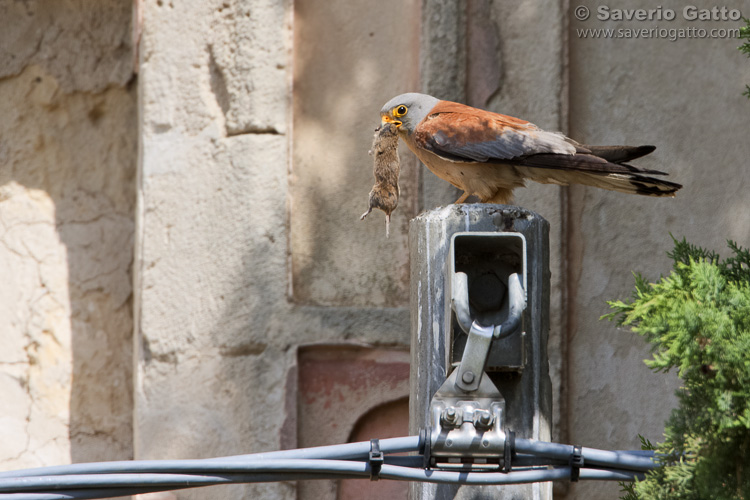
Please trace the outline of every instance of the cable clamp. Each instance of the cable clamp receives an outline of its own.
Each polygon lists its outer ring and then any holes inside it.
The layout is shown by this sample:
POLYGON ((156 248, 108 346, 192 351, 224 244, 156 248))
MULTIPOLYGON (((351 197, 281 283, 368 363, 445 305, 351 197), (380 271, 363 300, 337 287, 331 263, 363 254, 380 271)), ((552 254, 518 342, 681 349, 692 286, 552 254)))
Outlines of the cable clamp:
POLYGON ((428 427, 420 430, 420 445, 419 452, 423 457, 423 469, 429 469, 431 465, 431 444, 432 428, 428 427))
POLYGON ((571 468, 571 476, 570 478, 571 482, 578 482, 580 475, 580 470, 584 465, 584 459, 581 446, 573 446, 573 452, 570 457, 569 464, 571 468))
POLYGON ((512 468, 512 460, 515 456, 516 452, 515 447, 515 432, 510 430, 506 430, 506 440, 504 450, 504 472, 509 473, 512 468))
POLYGON ((380 449, 379 443, 379 439, 371 439, 370 442, 369 462, 370 468, 370 480, 375 481, 379 480, 382 466, 384 462, 384 456, 380 449))

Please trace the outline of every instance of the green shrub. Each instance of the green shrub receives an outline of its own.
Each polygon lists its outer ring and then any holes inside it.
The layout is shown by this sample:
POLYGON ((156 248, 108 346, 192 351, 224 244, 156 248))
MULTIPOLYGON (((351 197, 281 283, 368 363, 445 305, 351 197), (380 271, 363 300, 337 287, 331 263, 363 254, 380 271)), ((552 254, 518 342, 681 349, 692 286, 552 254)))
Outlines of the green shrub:
POLYGON ((605 317, 627 326, 647 340, 652 345, 652 358, 645 362, 653 371, 660 372, 676 368, 684 384, 677 392, 679 403, 667 422, 663 441, 655 446, 645 441, 645 447, 655 449, 662 465, 638 482, 625 485, 626 499, 709 499, 713 500, 738 499, 750 500, 750 252, 729 241, 728 245, 734 255, 724 260, 717 254, 675 239, 674 251, 668 255, 674 260, 673 271, 655 283, 649 283, 637 273, 634 296, 630 302, 615 301, 608 302, 613 311, 605 317))

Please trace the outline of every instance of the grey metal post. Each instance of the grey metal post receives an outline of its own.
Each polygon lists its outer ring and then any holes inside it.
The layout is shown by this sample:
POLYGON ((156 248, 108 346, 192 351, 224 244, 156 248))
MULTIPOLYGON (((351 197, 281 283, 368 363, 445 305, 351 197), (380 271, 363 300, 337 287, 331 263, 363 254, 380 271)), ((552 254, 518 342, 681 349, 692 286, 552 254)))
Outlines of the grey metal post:
MULTIPOLYGON (((446 301, 450 299, 446 270, 452 235, 459 232, 519 232, 526 238, 528 275, 527 306, 524 316, 525 334, 524 339, 525 359, 522 371, 490 373, 491 378, 504 397, 507 412, 504 427, 516 432, 516 436, 549 441, 551 432, 551 384, 548 371, 547 342, 549 327, 549 301, 550 287, 548 222, 537 214, 518 207, 480 204, 441 207, 424 213, 410 221, 411 292, 411 326, 410 431, 413 435, 430 424, 429 408, 431 399, 446 378, 446 310, 446 301)), ((550 500, 552 496, 551 482, 522 485, 477 487, 412 483, 409 498, 413 500, 484 499, 502 499, 521 498, 539 500, 550 500)))

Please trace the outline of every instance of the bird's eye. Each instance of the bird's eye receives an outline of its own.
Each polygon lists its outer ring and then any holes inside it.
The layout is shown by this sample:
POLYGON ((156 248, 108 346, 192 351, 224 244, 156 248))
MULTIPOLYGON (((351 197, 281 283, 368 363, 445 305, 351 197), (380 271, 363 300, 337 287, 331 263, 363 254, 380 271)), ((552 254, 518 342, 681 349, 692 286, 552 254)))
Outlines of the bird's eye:
POLYGON ((402 105, 400 105, 394 109, 393 113, 395 117, 400 117, 404 116, 407 112, 408 110, 406 106, 402 105))

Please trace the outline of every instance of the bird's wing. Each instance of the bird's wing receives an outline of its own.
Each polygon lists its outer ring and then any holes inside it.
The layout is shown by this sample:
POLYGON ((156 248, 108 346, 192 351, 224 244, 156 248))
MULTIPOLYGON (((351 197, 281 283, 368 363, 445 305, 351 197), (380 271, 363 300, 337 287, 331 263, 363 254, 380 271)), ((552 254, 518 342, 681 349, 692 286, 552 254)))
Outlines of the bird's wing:
POLYGON ((576 146, 559 133, 547 132, 526 121, 448 101, 440 101, 416 127, 414 133, 414 140, 418 146, 446 159, 456 161, 465 161, 486 162, 496 160, 508 160, 536 154, 551 153, 571 155, 576 154, 576 146))
POLYGON ((514 165, 525 166, 537 168, 578 171, 595 174, 638 174, 661 175, 669 175, 661 171, 641 168, 633 166, 627 163, 615 163, 593 154, 578 154, 572 155, 539 154, 513 160, 509 162, 514 165))
POLYGON ((512 164, 515 172, 523 178, 543 183, 566 185, 574 183, 594 186, 617 191, 655 196, 672 196, 682 185, 644 175, 667 175, 660 171, 637 168, 624 162, 646 155, 654 150, 654 146, 587 146, 579 144, 559 133, 547 132, 528 122, 504 115, 494 113, 447 101, 440 101, 416 127, 413 138, 417 146, 433 153, 444 159, 456 162, 473 162, 507 166, 512 164))

